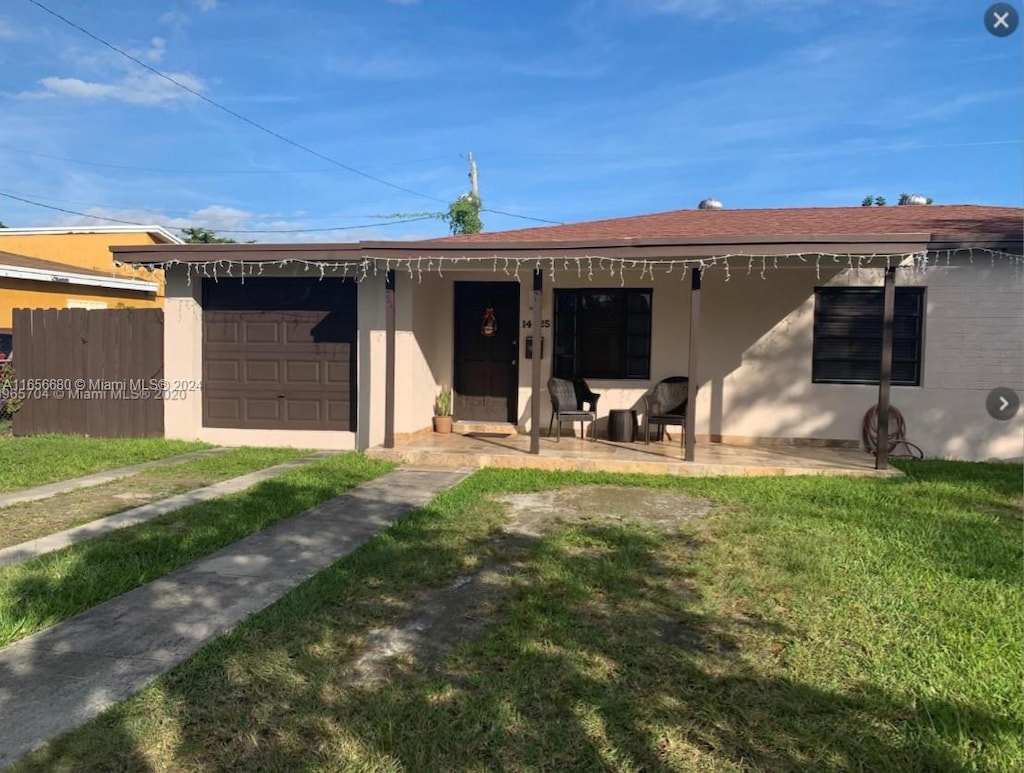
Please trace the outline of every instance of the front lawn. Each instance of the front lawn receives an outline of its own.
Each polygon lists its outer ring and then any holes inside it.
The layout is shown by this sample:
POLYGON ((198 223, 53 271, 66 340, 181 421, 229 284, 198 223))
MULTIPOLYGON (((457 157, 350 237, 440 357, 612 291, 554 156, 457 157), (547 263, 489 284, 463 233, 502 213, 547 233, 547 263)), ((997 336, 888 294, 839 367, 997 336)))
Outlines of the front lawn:
POLYGON ((135 507, 181 494, 290 460, 310 452, 293 449, 267 448, 237 448, 213 455, 196 457, 177 463, 145 470, 132 476, 101 485, 78 489, 44 499, 16 504, 0 509, 0 548, 18 544, 76 526, 135 507))
POLYGON ((1022 668, 1021 473, 1020 466, 915 463, 905 479, 861 480, 833 478, 688 479, 484 470, 366 544, 123 704, 41 750, 15 770, 94 769, 275 769, 417 771, 548 770, 894 770, 1019 770, 1024 765, 1022 668), (603 486, 548 495, 565 484, 603 486))
POLYGON ((258 484, 242 492, 184 507, 144 523, 113 532, 13 565, 0 568, 0 647, 141 585, 342 493, 391 469, 391 465, 352 452, 317 461, 258 484))
POLYGON ((90 438, 81 436, 47 435, 24 437, 0 436, 0 493, 10 492, 124 466, 160 459, 209 447, 208 444, 157 438, 90 438))

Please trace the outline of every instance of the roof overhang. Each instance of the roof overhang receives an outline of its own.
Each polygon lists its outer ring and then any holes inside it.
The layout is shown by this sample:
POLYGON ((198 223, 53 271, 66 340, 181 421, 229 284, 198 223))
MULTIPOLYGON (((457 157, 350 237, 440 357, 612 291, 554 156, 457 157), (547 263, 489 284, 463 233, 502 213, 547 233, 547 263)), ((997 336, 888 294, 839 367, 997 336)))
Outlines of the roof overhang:
POLYGON ((63 226, 15 228, 11 227, 0 229, 0 235, 50 235, 73 234, 128 234, 147 233, 159 244, 176 245, 184 244, 183 240, 161 226, 123 226, 63 226))
POLYGON ((0 263, 0 278, 14 279, 50 283, 65 284, 149 293, 156 293, 158 289, 158 283, 142 280, 117 277, 112 276, 108 277, 91 274, 7 265, 0 263))
POLYGON ((918 233, 890 234, 810 234, 648 239, 608 239, 565 241, 474 240, 371 241, 331 244, 244 244, 115 246, 110 249, 118 262, 133 265, 164 265, 172 263, 209 263, 219 261, 235 263, 269 263, 295 261, 330 263, 358 262, 370 258, 384 260, 457 260, 505 257, 512 259, 548 259, 603 258, 633 260, 728 258, 746 259, 751 256, 822 255, 897 255, 939 250, 985 249, 1018 253, 1022 250, 1021 234, 967 235, 918 233))

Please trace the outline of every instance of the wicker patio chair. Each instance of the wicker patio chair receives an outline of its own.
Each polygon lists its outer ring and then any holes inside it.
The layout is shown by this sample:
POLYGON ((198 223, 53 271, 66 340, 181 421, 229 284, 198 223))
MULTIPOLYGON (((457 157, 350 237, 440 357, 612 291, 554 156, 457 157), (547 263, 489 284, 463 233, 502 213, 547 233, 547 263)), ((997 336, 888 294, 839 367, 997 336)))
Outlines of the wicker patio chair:
POLYGON ((664 379, 652 388, 643 398, 644 407, 645 443, 650 444, 651 424, 663 427, 669 425, 680 425, 685 432, 686 410, 688 399, 688 378, 677 376, 664 379))
POLYGON ((581 437, 585 437, 583 430, 583 422, 590 421, 592 440, 596 440, 596 395, 589 401, 590 407, 589 411, 583 408, 583 402, 578 396, 577 389, 572 381, 552 377, 548 382, 548 389, 552 407, 552 411, 548 434, 549 438, 554 425, 557 421, 558 431, 556 435, 556 443, 560 439, 561 425, 565 420, 574 423, 578 420, 581 424, 581 437))
POLYGON ((586 409, 597 413, 597 403, 601 395, 592 391, 586 381, 580 377, 572 380, 576 396, 576 405, 577 409, 583 410, 586 404, 586 409))

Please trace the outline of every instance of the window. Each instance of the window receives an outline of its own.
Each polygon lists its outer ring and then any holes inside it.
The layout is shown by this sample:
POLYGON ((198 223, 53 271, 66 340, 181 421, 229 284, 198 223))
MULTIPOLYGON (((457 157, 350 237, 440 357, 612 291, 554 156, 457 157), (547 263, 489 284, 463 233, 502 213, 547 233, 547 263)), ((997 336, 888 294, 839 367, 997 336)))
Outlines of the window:
MULTIPOLYGON (((877 384, 879 380, 882 336, 883 290, 874 288, 826 288, 815 290, 815 306, 812 379, 814 383, 852 383, 877 384)), ((920 386, 921 360, 924 305, 924 289, 899 287, 895 291, 892 381, 894 385, 920 386)))
POLYGON ((650 371, 652 289, 588 289, 554 290, 554 340, 555 346, 553 372, 556 377, 567 378, 649 379, 650 371))
POLYGON ((13 336, 11 332, 7 330, 0 330, 0 364, 11 356, 13 349, 13 336))

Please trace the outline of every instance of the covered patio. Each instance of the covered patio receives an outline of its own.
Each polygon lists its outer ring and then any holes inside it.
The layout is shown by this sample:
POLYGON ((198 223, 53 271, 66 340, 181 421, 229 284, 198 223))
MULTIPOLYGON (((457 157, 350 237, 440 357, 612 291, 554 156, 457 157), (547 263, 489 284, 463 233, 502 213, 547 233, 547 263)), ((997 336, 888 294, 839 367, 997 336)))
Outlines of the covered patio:
POLYGON ((711 246, 701 239, 645 243, 633 239, 603 243, 437 241, 423 255, 423 245, 366 244, 366 256, 384 271, 384 437, 378 451, 382 456, 409 463, 657 473, 689 475, 752 474, 862 474, 888 471, 889 444, 878 443, 872 454, 811 442, 805 445, 698 443, 698 431, 677 431, 675 442, 654 445, 606 443, 549 443, 543 435, 545 407, 549 399, 545 386, 552 371, 546 355, 525 357, 527 420, 528 430, 502 438, 475 436, 403 438, 396 421, 398 395, 397 295, 403 282, 420 283, 423 261, 456 275, 505 262, 513 264, 525 298, 523 329, 543 332, 552 314, 552 285, 578 275, 610 272, 611 279, 625 287, 627 270, 653 286, 674 271, 684 279, 676 282, 674 304, 685 308, 686 325, 676 339, 685 342, 685 354, 677 359, 672 372, 686 375, 687 385, 683 426, 697 429, 702 377, 702 300, 705 272, 715 268, 729 280, 732 272, 751 271, 756 258, 762 274, 769 268, 808 275, 810 260, 816 275, 839 273, 827 263, 842 261, 842 268, 872 270, 881 276, 884 301, 877 323, 881 333, 877 382, 874 393, 878 437, 888 437, 893 366, 893 335, 897 268, 914 270, 929 249, 929 234, 902 234, 885 238, 874 235, 845 237, 844 244, 822 243, 811 237, 746 237, 711 246), (604 257, 596 260, 587 253, 597 247, 604 257))
POLYGON ((754 476, 829 475, 898 477, 900 472, 892 467, 877 471, 875 457, 857 448, 786 444, 727 444, 699 440, 695 442, 698 461, 682 463, 685 452, 677 441, 613 443, 600 437, 597 441, 572 437, 539 437, 539 453, 531 452, 532 436, 523 434, 500 435, 495 433, 463 434, 419 433, 396 440, 391 447, 378 446, 366 451, 372 457, 415 466, 449 468, 493 467, 569 471, 656 474, 695 477, 726 476, 754 476))

